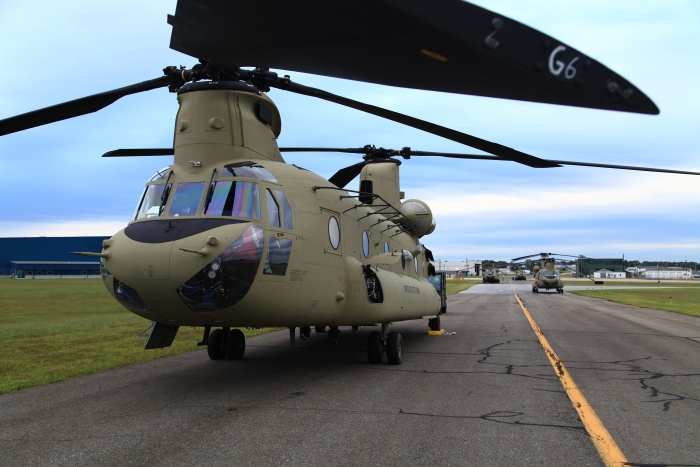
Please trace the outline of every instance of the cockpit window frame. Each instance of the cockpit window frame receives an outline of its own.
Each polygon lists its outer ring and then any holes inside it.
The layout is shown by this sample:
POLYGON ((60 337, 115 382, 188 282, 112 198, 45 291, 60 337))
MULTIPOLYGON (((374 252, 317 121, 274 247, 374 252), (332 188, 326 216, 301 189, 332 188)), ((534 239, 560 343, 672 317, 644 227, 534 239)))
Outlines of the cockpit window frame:
POLYGON ((277 184, 279 185, 279 182, 269 169, 256 162, 248 161, 243 161, 224 165, 219 175, 219 179, 228 179, 232 178, 239 179, 250 179, 262 182, 277 184), (248 173, 237 174, 232 170, 238 168, 243 169, 242 172, 246 172, 248 173))

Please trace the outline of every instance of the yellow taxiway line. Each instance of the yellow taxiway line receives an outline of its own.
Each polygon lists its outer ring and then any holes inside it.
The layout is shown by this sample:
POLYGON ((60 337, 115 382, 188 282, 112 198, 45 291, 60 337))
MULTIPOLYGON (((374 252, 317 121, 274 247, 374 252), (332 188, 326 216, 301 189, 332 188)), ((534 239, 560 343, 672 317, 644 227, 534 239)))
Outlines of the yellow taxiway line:
POLYGON ((605 465, 609 467, 621 467, 628 465, 628 461, 614 440, 584 396, 565 367, 548 342, 541 330, 528 311, 516 293, 514 293, 516 298, 539 340, 548 358, 585 428, 589 434, 605 465))

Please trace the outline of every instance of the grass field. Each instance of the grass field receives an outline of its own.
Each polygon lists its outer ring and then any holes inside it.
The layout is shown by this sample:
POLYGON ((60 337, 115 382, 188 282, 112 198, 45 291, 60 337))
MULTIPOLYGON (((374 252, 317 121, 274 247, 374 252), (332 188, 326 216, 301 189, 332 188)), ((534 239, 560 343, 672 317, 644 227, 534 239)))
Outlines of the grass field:
MULTIPOLYGON (((202 329, 181 328, 172 346, 159 350, 144 351, 145 340, 136 337, 138 333, 148 327, 150 322, 125 310, 110 296, 100 280, 90 279, 83 280, 75 279, 67 280, 53 279, 49 280, 0 280, 0 394, 119 367, 173 355, 197 349, 196 343, 202 338, 202 329)), ((243 330, 247 338, 270 330, 243 330)))
POLYGON ((579 279, 573 280, 569 279, 563 281, 565 286, 588 286, 600 288, 600 287, 617 286, 653 287, 655 288, 664 287, 681 287, 700 288, 700 281, 675 281, 671 280, 661 281, 659 284, 657 281, 637 280, 619 280, 601 279, 605 283, 602 285, 595 285, 593 281, 579 279))
POLYGON ((482 281, 479 277, 479 279, 474 279, 454 280, 446 279, 446 292, 448 295, 460 292, 469 288, 475 285, 482 283, 482 281))
POLYGON ((652 308, 675 312, 693 316, 700 317, 700 286, 695 288, 690 288, 686 287, 674 289, 661 289, 654 287, 647 287, 636 289, 612 290, 606 290, 604 287, 602 291, 598 285, 596 290, 584 291, 570 291, 574 294, 613 301, 639 307, 652 308), (670 299, 672 296, 672 304, 670 299))

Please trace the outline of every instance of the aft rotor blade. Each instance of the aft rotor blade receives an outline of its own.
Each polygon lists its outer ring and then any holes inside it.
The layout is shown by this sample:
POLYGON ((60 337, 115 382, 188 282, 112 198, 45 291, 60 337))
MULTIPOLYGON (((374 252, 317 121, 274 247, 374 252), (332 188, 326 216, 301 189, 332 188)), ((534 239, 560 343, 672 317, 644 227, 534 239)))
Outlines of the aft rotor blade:
POLYGON ((174 156, 174 148, 160 148, 158 149, 121 149, 110 151, 102 155, 102 157, 130 157, 153 156, 174 156))
MULTIPOLYGON (((567 165, 614 169, 665 173, 691 175, 700 175, 700 172, 685 171, 666 169, 620 165, 603 164, 582 162, 542 159, 556 165, 565 166, 567 165)), ((411 156, 437 156, 449 158, 481 160, 505 160, 505 159, 488 155, 477 155, 453 153, 430 152, 420 151, 411 151, 411 156)))
POLYGON ((167 86, 173 83, 173 78, 169 76, 163 76, 158 78, 70 101, 30 112, 5 119, 0 121, 0 137, 9 134, 55 122, 95 112, 113 103, 122 97, 133 94, 167 86))
MULTIPOLYGON (((700 172, 685 171, 666 169, 620 165, 603 164, 571 161, 541 159, 545 161, 562 166, 568 165, 615 169, 676 174, 691 175, 700 175, 700 172)), ((501 157, 490 155, 453 153, 426 151, 417 151, 411 150, 406 154, 410 157, 416 156, 417 157, 433 156, 471 160, 488 160, 501 161, 508 160, 501 157)), ((363 154, 367 152, 367 148, 279 148, 283 152, 329 152, 358 153, 363 154)), ((403 155, 405 151, 401 151, 399 155, 403 155)))
POLYGON ((552 160, 550 161, 561 165, 582 166, 626 170, 653 172, 690 175, 700 175, 698 172, 684 171, 657 168, 641 167, 618 165, 603 164, 568 161, 558 161, 552 160))
POLYGON ((537 254, 529 255, 521 257, 511 259, 511 261, 516 261, 529 258, 540 256, 544 255, 540 253, 537 254))
POLYGON ((347 184, 360 174, 365 164, 364 161, 341 169, 329 178, 329 182, 335 185, 340 188, 344 188, 347 184))
POLYGON ((509 147, 478 138, 461 132, 396 112, 343 97, 318 89, 301 85, 287 80, 281 80, 274 82, 270 82, 269 86, 320 99, 342 105, 418 129, 489 153, 504 159, 516 162, 536 168, 560 167, 559 165, 516 150, 509 147))

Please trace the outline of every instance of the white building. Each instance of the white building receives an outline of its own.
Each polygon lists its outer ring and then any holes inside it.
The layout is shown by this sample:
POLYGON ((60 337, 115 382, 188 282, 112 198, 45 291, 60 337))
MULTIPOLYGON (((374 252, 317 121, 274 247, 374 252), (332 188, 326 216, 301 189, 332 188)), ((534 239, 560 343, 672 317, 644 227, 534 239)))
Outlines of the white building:
POLYGON ((647 266, 645 274, 646 279, 669 280, 688 280, 692 278, 692 269, 688 268, 672 267, 667 267, 647 266))
POLYGON ((437 271, 445 272, 448 278, 471 276, 477 276, 482 274, 483 270, 483 260, 464 260, 460 261, 444 260, 437 259, 437 260, 431 262, 437 271))
POLYGON ((606 269, 602 269, 594 272, 594 278, 624 279, 626 276, 626 272, 619 272, 611 271, 606 269))

